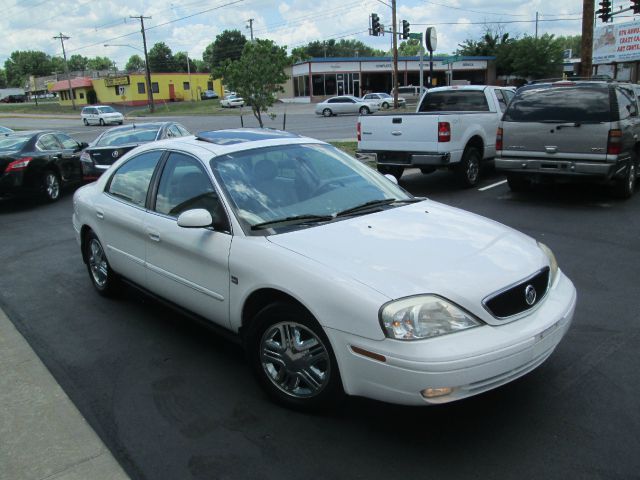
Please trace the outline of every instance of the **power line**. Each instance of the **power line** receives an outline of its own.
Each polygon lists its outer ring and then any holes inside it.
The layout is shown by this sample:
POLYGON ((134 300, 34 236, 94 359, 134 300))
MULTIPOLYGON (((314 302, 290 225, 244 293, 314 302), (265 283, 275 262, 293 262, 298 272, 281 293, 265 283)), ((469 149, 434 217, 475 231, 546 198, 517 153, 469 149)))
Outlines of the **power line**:
MULTIPOLYGON (((467 22, 448 22, 426 23, 413 23, 412 25, 422 26, 443 25, 474 25, 497 24, 504 24, 527 23, 534 23, 537 21, 535 20, 520 20, 498 21, 467 22)), ((539 19, 538 22, 547 22, 570 21, 581 21, 582 19, 580 16, 575 18, 549 19, 539 19)))
POLYGON ((485 15, 491 15, 502 16, 502 15, 506 16, 519 17, 527 16, 528 15, 522 14, 496 13, 484 11, 478 11, 464 8, 460 7, 455 7, 450 5, 444 4, 439 3, 428 0, 424 0, 424 3, 432 4, 435 5, 451 9, 465 11, 485 15))

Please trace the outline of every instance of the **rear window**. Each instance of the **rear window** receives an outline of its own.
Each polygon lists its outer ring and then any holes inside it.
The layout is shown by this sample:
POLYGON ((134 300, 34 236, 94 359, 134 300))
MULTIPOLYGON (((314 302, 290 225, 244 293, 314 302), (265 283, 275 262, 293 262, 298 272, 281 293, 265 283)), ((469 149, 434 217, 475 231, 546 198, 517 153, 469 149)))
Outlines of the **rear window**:
POLYGON ((133 128, 125 130, 115 130, 107 132, 96 142, 95 146, 116 146, 134 143, 142 143, 154 141, 156 138, 159 130, 159 126, 147 127, 141 127, 137 126, 135 129, 133 128))
POLYGON ((428 92, 423 99, 419 111, 422 112, 434 112, 443 111, 447 112, 456 111, 489 111, 489 108, 484 91, 478 90, 461 90, 455 91, 447 90, 449 91, 432 92, 428 92))
POLYGON ((565 122, 596 123, 613 121, 612 116, 609 85, 590 85, 556 86, 542 86, 538 88, 526 88, 519 91, 509 105, 503 117, 503 121, 514 122, 541 122, 560 123, 565 122))
POLYGON ((24 147, 31 137, 12 136, 8 137, 0 138, 0 151, 18 151, 24 147))

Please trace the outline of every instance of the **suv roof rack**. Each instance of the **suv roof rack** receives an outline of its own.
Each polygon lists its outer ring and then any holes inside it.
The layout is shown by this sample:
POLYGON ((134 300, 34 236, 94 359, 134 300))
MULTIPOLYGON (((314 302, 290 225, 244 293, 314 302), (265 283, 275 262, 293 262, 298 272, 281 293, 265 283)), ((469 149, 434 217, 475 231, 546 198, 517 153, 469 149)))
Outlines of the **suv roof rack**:
POLYGON ((542 83, 551 83, 565 81, 603 81, 612 83, 617 82, 623 82, 620 80, 614 79, 606 75, 596 75, 589 77, 578 77, 556 78, 550 78, 533 80, 528 82, 527 85, 537 84, 542 83))

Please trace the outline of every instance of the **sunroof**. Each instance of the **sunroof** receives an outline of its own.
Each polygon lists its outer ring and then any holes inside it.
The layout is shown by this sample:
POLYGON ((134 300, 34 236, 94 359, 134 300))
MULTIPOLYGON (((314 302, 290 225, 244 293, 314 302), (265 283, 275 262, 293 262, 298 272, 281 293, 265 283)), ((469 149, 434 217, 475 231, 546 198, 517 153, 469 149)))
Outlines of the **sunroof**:
POLYGON ((298 135, 284 131, 269 129, 229 129, 227 130, 206 131, 195 134, 197 139, 220 145, 228 145, 255 141, 276 139, 289 138, 298 138, 298 135))

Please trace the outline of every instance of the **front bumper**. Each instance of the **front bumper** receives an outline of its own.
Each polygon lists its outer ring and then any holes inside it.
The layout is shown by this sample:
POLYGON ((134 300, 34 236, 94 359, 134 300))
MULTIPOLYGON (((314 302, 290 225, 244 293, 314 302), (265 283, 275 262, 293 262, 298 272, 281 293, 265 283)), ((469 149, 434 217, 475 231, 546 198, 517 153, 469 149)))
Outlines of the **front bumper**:
POLYGON ((486 325, 457 333, 426 340, 409 342, 386 339, 382 341, 370 340, 333 329, 325 329, 333 347, 340 370, 345 390, 348 394, 362 396, 382 401, 407 405, 439 404, 461 399, 487 391, 509 382, 529 372, 544 362, 551 354, 566 333, 572 320, 576 303, 576 291, 570 280, 560 271, 554 285, 550 289, 544 302, 528 316, 501 326, 486 325), (431 398, 427 398, 420 393, 427 388, 438 389, 448 387, 452 389, 449 394, 431 398), (377 360, 354 351, 353 347, 384 357, 385 361, 377 360))

